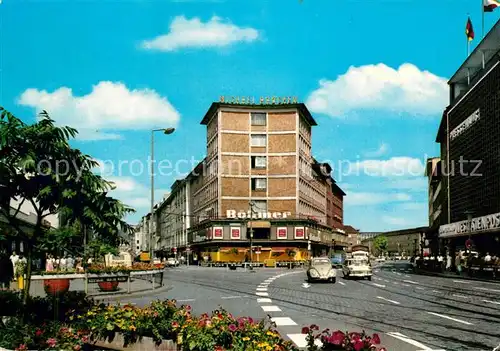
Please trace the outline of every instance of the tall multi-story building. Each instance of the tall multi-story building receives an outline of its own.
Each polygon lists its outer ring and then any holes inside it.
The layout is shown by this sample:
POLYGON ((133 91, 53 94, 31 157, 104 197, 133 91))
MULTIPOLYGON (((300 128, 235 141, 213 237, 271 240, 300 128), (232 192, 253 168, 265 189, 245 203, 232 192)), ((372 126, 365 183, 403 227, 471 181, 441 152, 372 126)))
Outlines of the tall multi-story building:
POLYGON ((446 247, 452 252, 465 248, 466 241, 482 253, 500 253, 500 162, 498 145, 500 145, 500 71, 500 21, 498 21, 467 58, 448 82, 450 89, 450 102, 443 115, 436 140, 441 145, 441 188, 446 194, 445 206, 442 210, 444 218, 439 227, 439 238, 442 246, 446 247))
POLYGON ((247 256, 250 238, 260 251, 260 258, 276 257, 286 252, 306 258, 310 252, 317 254, 325 253, 336 244, 345 244, 345 236, 342 230, 343 212, 342 206, 344 193, 332 179, 330 165, 316 162, 311 153, 312 127, 318 125, 304 104, 294 102, 245 104, 231 103, 222 100, 212 104, 201 122, 207 129, 207 156, 187 178, 191 185, 192 211, 192 220, 189 232, 192 251, 203 256, 211 255, 213 259, 223 259, 221 254, 228 252, 247 256))

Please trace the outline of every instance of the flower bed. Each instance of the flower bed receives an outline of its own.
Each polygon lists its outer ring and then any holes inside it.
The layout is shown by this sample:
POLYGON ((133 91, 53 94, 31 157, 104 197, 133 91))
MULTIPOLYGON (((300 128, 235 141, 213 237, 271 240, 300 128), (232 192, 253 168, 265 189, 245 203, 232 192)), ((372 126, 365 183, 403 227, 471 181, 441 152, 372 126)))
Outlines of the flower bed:
MULTIPOLYGON (((18 316, 24 311, 13 311, 12 316, 0 329, 0 347, 12 350, 70 350, 77 351, 92 348, 105 347, 130 350, 149 349, 165 350, 174 348, 187 351, 207 351, 217 350, 252 351, 256 350, 279 351, 294 351, 299 350, 289 341, 285 341, 276 330, 269 318, 257 322, 250 318, 237 318, 222 309, 198 316, 191 315, 191 307, 186 305, 178 306, 175 300, 155 301, 148 306, 141 308, 130 305, 114 305, 98 304, 80 294, 69 293, 58 299, 57 310, 60 314, 54 315, 54 298, 35 298, 28 307, 31 313, 24 322, 18 316)), ((368 336, 363 333, 343 333, 339 331, 331 333, 327 330, 317 334, 318 327, 312 326, 303 330, 308 336, 309 350, 386 351, 375 347, 379 342, 377 335, 368 336), (318 348, 313 342, 318 338, 323 344, 318 348)), ((14 295, 10 294, 5 300, 12 301, 14 295)))

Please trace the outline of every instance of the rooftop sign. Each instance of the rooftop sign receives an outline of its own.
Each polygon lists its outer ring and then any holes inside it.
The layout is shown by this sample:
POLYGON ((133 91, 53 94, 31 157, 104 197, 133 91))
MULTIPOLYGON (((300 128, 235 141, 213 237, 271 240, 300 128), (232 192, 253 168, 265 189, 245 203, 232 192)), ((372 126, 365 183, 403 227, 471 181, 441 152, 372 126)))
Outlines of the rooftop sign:
POLYGON ((439 231, 439 237, 442 238, 452 237, 483 232, 491 231, 500 229, 500 213, 496 213, 481 217, 474 218, 470 221, 467 220, 440 226, 439 231))
POLYGON ((276 96, 268 97, 270 96, 265 97, 261 97, 257 99, 253 97, 249 97, 241 96, 243 97, 233 96, 229 97, 221 96, 219 100, 220 103, 236 104, 247 105, 277 105, 294 104, 298 104, 298 97, 282 97, 276 96))
POLYGON ((480 119, 480 110, 478 109, 474 112, 466 119, 450 132, 450 140, 453 140, 469 128, 474 124, 480 119))
POLYGON ((237 212, 236 210, 226 210, 226 218, 253 219, 277 219, 286 218, 291 215, 291 212, 265 212, 249 211, 251 210, 245 211, 241 211, 237 212))

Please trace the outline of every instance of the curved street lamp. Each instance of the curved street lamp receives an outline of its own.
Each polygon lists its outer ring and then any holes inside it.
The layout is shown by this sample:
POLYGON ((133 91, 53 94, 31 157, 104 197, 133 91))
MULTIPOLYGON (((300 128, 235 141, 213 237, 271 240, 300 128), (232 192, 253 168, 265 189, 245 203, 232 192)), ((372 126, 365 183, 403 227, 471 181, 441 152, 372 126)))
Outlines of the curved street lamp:
POLYGON ((166 135, 172 134, 175 130, 175 128, 161 128, 157 129, 151 129, 151 164, 150 168, 151 186, 151 206, 150 211, 151 215, 150 219, 149 236, 149 248, 150 262, 154 264, 153 255, 153 232, 152 228, 153 224, 154 206, 154 132, 162 132, 166 135))

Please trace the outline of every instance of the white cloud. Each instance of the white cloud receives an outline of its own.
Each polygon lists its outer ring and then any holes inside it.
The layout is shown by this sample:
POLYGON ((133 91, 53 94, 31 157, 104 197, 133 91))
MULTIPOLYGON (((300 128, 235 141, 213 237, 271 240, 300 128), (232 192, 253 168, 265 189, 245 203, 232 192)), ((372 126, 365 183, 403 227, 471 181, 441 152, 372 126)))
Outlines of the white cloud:
POLYGON ((392 179, 388 179, 383 185, 391 189, 409 190, 417 192, 428 192, 428 181, 426 177, 422 176, 423 177, 419 177, 403 179, 398 178, 392 179))
POLYGON ((149 89, 129 89, 121 82, 102 81, 92 87, 92 91, 88 95, 78 96, 74 95, 72 89, 67 87, 62 87, 52 92, 31 88, 24 91, 19 98, 18 104, 35 108, 38 112, 45 109, 58 125, 67 125, 77 128, 80 133, 77 139, 86 140, 118 139, 121 135, 114 133, 108 133, 107 131, 114 131, 136 129, 147 129, 159 127, 171 127, 176 125, 180 117, 177 111, 166 98, 159 95, 156 91, 149 89))
POLYGON ((368 151, 364 153, 365 157, 379 157, 385 155, 389 150, 389 145, 385 143, 382 143, 378 148, 378 149, 372 151, 368 151))
POLYGON ((396 193, 388 194, 384 193, 366 192, 349 192, 344 199, 345 204, 350 206, 371 205, 375 205, 385 203, 396 202, 400 202, 411 201, 411 196, 405 193, 396 193))
POLYGON ((170 32, 150 40, 146 40, 142 42, 141 47, 148 50, 173 51, 183 48, 190 48, 224 47, 239 42, 250 42, 254 41, 259 37, 259 33, 256 29, 248 27, 247 28, 239 27, 228 21, 224 22, 221 18, 214 16, 209 21, 204 23, 197 17, 189 19, 183 16, 176 16, 170 25, 170 32))
MULTIPOLYGON (((151 201, 150 194, 150 188, 144 184, 140 183, 132 177, 106 177, 106 179, 114 183, 117 189, 110 191, 109 195, 120 200, 125 204, 136 209, 137 213, 133 217, 140 217, 150 212, 151 201)), ((155 189, 155 204, 160 202, 166 195, 170 191, 167 189, 155 189)))
POLYGON ((347 175, 360 175, 362 174, 377 177, 412 176, 424 176, 424 165, 420 159, 408 157, 393 157, 387 160, 365 160, 353 162, 349 164, 349 169, 347 175))
POLYGON ((398 69, 394 69, 384 64, 380 64, 355 67, 351 66, 345 74, 339 76, 334 80, 322 79, 319 83, 319 88, 311 93, 307 100, 307 104, 310 110, 317 113, 322 113, 334 117, 344 117, 358 110, 366 110, 371 109, 416 115, 427 115, 440 114, 447 104, 449 96, 447 82, 445 78, 437 76, 427 71, 423 71, 414 65, 407 63, 401 65, 398 69))

